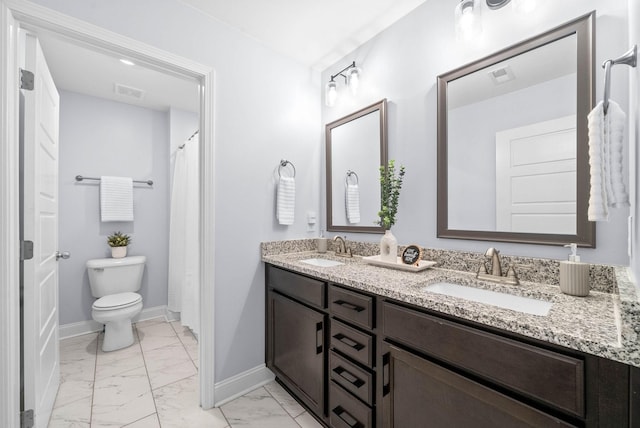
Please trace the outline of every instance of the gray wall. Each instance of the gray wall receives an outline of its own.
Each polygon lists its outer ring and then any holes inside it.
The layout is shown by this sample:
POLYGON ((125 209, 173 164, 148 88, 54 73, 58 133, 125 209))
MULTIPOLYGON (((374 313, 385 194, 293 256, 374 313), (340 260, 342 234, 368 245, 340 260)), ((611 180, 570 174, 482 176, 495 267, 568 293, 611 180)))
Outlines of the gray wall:
POLYGON ((215 309, 215 378, 218 382, 264 363, 264 267, 260 260, 259 242, 263 241, 316 236, 318 232, 306 233, 306 212, 310 210, 319 214, 320 167, 321 161, 320 94, 319 74, 296 62, 272 51, 244 34, 176 0, 114 0, 110 1, 36 0, 41 5, 215 68, 215 105, 214 109, 215 157, 215 309), (275 220, 275 184, 278 163, 283 157, 296 164, 296 224, 287 227, 278 225, 275 220))
MULTIPOLYGON (((330 75, 354 60, 364 69, 359 97, 353 98, 343 91, 334 108, 323 107, 322 122, 328 123, 384 97, 389 100, 389 157, 406 166, 405 184, 400 199, 398 221, 393 230, 400 243, 416 243, 433 248, 485 251, 487 247, 496 246, 505 254, 564 259, 568 252, 561 247, 444 239, 436 238, 436 188, 437 176, 436 77, 441 74, 583 15, 596 9, 596 35, 595 64, 596 98, 601 100, 603 92, 603 72, 599 65, 606 59, 619 56, 628 49, 627 24, 628 0, 591 0, 539 1, 537 10, 525 16, 517 16, 509 6, 496 11, 483 10, 484 31, 482 37, 467 43, 456 40, 453 11, 456 2, 427 1, 394 25, 322 72, 322 82, 327 83, 330 75)), ((610 221, 597 223, 597 249, 580 250, 584 261, 628 265, 627 246, 627 223, 628 209, 614 209, 610 214, 610 221)), ((628 71, 614 69, 611 97, 628 110, 628 71)), ((350 234, 350 238, 376 242, 380 235, 350 234)))
POLYGON ((91 295, 85 264, 88 259, 110 257, 110 249, 105 241, 108 234, 119 230, 132 236, 132 243, 129 247, 128 255, 146 255, 147 261, 141 291, 144 307, 167 305, 167 281, 169 190, 168 166, 169 130, 167 113, 160 112, 61 90, 60 95, 60 152, 59 175, 60 203, 59 244, 61 249, 72 253, 72 257, 60 263, 60 325, 91 319, 91 306, 94 299, 91 295), (99 206, 99 182, 91 181, 75 182, 75 175, 98 177, 102 175, 130 176, 136 179, 153 179, 153 187, 142 184, 134 184, 134 222, 101 222, 99 206))

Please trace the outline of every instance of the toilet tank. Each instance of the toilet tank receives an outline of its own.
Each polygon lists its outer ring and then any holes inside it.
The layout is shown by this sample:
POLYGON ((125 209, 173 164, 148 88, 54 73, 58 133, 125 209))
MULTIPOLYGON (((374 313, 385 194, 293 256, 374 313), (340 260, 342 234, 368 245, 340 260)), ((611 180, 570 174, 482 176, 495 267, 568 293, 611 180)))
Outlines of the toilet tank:
POLYGON ((115 258, 109 258, 88 260, 86 264, 92 295, 97 298, 113 294, 125 292, 134 292, 140 290, 146 258, 145 256, 131 256, 133 257, 115 258))

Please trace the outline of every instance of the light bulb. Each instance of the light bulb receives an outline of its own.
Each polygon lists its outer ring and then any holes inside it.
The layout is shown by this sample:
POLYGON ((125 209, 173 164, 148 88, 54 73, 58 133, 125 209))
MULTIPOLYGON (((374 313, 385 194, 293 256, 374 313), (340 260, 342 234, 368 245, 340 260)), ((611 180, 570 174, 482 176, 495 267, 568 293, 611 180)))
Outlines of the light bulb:
POLYGON ((334 107, 337 97, 337 85, 335 81, 331 80, 331 81, 327 83, 325 90, 325 102, 326 106, 330 107, 334 107))
POLYGON ((361 73, 361 69, 357 67, 354 66, 349 69, 348 74, 348 84, 353 95, 357 95, 358 88, 359 88, 361 73))
POLYGON ((466 40, 470 40, 479 35, 482 31, 481 15, 480 0, 462 0, 456 7, 455 11, 456 23, 456 31, 459 38, 466 40))

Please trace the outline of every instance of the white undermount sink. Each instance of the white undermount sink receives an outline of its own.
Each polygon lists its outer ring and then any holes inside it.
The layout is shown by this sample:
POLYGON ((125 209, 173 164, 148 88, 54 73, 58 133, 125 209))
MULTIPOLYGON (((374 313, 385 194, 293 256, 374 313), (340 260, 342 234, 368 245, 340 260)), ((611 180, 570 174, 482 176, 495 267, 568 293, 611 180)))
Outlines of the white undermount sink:
POLYGON ((332 267, 337 266, 345 264, 344 263, 337 261, 327 259, 319 258, 311 258, 309 259, 305 259, 300 262, 304 263, 318 267, 332 267))
POLYGON ((421 290, 464 299, 472 301, 491 305, 524 313, 542 316, 547 316, 553 304, 547 301, 488 290, 444 282, 440 282, 426 286, 421 290))

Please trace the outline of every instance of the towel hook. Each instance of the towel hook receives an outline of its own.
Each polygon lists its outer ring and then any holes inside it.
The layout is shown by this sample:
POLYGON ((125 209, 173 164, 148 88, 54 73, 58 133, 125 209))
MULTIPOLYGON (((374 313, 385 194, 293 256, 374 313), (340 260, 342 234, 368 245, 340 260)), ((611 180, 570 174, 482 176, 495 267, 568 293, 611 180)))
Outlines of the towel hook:
POLYGON ((345 179, 345 184, 349 185, 348 180, 351 176, 355 176, 355 182, 356 186, 359 182, 359 179, 358 174, 351 170, 347 170, 346 176, 345 179))
POLYGON ((281 173, 281 169, 289 165, 292 167, 293 171, 293 176, 291 177, 295 178, 296 174, 296 170, 294 164, 289 161, 285 159, 282 159, 280 162, 278 169, 279 178, 280 177, 282 177, 281 173))
POLYGON ((602 66, 605 71, 604 91, 603 108, 605 115, 608 109, 610 92, 610 71, 612 66, 622 64, 627 65, 631 67, 636 67, 637 63, 637 45, 634 45, 632 48, 621 56, 615 59, 610 59, 603 62, 602 66))

